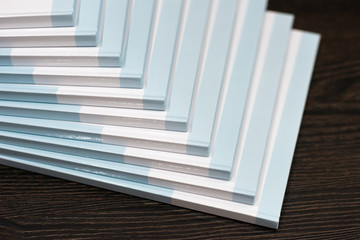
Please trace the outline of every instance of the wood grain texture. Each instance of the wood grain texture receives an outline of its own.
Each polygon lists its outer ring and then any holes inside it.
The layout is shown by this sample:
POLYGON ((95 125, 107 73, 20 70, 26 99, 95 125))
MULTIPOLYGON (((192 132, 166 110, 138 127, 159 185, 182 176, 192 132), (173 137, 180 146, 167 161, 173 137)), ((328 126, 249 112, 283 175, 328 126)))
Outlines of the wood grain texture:
POLYGON ((130 239, 360 239, 360 6, 360 1, 353 0, 269 0, 269 9, 296 14, 295 28, 322 33, 322 40, 309 94, 286 193, 279 230, 273 230, 177 207, 45 176, 2 166, 0 166, 0 239, 130 239))

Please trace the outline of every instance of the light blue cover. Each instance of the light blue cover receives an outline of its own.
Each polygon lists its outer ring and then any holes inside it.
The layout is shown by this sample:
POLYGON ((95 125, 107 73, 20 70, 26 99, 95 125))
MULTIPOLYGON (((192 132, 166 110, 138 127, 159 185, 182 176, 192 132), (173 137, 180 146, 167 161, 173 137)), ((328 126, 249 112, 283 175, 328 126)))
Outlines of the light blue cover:
MULTIPOLYGON (((254 55, 248 52, 257 47, 257 42, 252 39, 248 34, 244 34, 240 45, 243 48, 239 50, 248 54, 238 55, 237 57, 231 82, 229 86, 225 103, 217 135, 215 141, 215 146, 210 167, 210 175, 219 178, 230 178, 236 153, 236 149, 241 128, 247 97, 248 90, 252 76, 254 65, 254 55)), ((256 108, 260 113, 264 110, 272 111, 272 105, 262 108, 262 102, 268 103, 271 98, 267 91, 267 87, 276 91, 283 67, 284 56, 293 19, 289 16, 278 14, 275 15, 274 26, 272 30, 270 43, 266 54, 265 65, 262 70, 262 75, 260 81, 262 85, 257 96, 257 102, 262 101, 256 108)), ((252 19, 257 28, 261 25, 260 18, 256 13, 249 11, 246 18, 252 19)), ((244 32, 253 31, 254 27, 248 25, 244 32)), ((250 1, 250 4, 265 4, 258 1, 250 1)), ((264 113, 264 116, 271 116, 271 113, 264 113)), ((255 123, 255 127, 260 127, 255 123)))
POLYGON ((300 128, 303 111, 305 106, 306 98, 314 66, 320 38, 319 34, 307 33, 303 33, 294 70, 293 71, 289 88, 275 143, 271 158, 271 163, 268 168, 268 172, 266 176, 264 188, 260 201, 260 206, 258 212, 256 224, 263 225, 274 228, 278 227, 282 204, 285 193, 287 181, 290 170, 298 133, 300 128))
POLYGON ((105 24, 103 32, 102 41, 99 51, 99 66, 102 67, 115 66, 113 67, 125 65, 122 70, 124 75, 142 73, 144 67, 148 44, 148 40, 150 36, 150 28, 152 25, 152 16, 154 5, 154 0, 135 0, 132 11, 130 8, 130 4, 129 0, 124 1, 112 0, 107 0, 107 6, 109 10, 105 15, 105 24), (127 40, 125 39, 126 23, 127 14, 130 14, 130 26, 127 40), (118 58, 118 64, 114 64, 114 59, 118 58), (120 31, 115 30, 120 26, 120 31), (127 58, 125 64, 125 57, 127 58), (127 41, 127 46, 125 45, 127 41))
POLYGON ((51 17, 52 27, 70 27, 75 25, 76 15, 78 11, 78 1, 81 1, 79 0, 53 0, 51 17))
MULTIPOLYGON (((257 95, 253 108, 250 124, 247 131, 246 139, 240 160, 238 175, 234 191, 240 195, 234 195, 235 201, 240 201, 242 196, 246 195, 255 197, 257 184, 260 173, 261 165, 263 161, 266 147, 268 134, 270 130, 274 108, 275 108, 277 92, 278 91, 285 61, 288 42, 289 42, 290 32, 293 20, 293 16, 289 15, 282 15, 280 14, 275 17, 273 31, 270 40, 270 46, 267 53, 264 68, 256 95, 257 95)), ((226 162, 230 158, 225 155, 223 163, 226 169, 232 170, 233 162, 226 162)), ((234 155, 232 157, 234 160, 235 151, 231 151, 234 155)))
POLYGON ((80 7, 78 20, 78 24, 76 28, 75 36, 76 46, 79 47, 84 47, 88 46, 90 47, 98 45, 99 41, 99 35, 102 22, 101 21, 102 16, 103 12, 103 7, 104 3, 103 0, 88 0, 84 1, 80 1, 80 7))
POLYGON ((206 29, 210 26, 206 23, 210 11, 211 1, 209 0, 204 0, 202 1, 191 1, 184 32, 184 37, 181 44, 181 48, 174 72, 174 76, 171 94, 166 114, 165 129, 169 130, 186 131, 188 130, 188 126, 189 114, 192 108, 191 104, 195 94, 195 85, 201 56, 204 51, 203 47, 206 29))
POLYGON ((153 51, 157 53, 152 55, 150 61, 148 70, 147 81, 151 82, 151 84, 146 84, 145 88, 143 104, 143 109, 166 110, 165 102, 167 97, 168 87, 171 75, 172 66, 174 61, 174 51, 176 47, 176 43, 178 38, 178 30, 180 26, 179 24, 181 19, 181 11, 183 4, 183 0, 173 0, 171 1, 163 1, 158 26, 158 33, 155 38, 154 41, 153 51))
POLYGON ((218 8, 214 30, 216 33, 211 36, 211 40, 202 78, 196 100, 193 120, 190 127, 190 133, 186 150, 188 154, 202 155, 206 156, 209 155, 209 149, 219 99, 225 70, 231 42, 234 25, 235 21, 236 11, 239 1, 235 0, 230 0, 226 1, 220 1, 218 8), (222 78, 222 82, 218 80, 222 78))

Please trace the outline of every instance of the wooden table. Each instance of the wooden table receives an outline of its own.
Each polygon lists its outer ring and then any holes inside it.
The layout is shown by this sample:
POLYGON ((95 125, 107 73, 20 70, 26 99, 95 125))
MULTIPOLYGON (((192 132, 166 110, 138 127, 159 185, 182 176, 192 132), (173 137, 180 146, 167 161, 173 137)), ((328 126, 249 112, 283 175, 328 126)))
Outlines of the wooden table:
POLYGON ((111 238, 136 239, 260 239, 328 239, 332 238, 353 239, 360 239, 360 5, 358 0, 270 0, 269 9, 296 14, 295 28, 322 33, 322 40, 299 136, 284 203, 279 230, 273 230, 177 207, 41 175, 6 167, 0 165, 0 239, 33 239, 46 238, 107 239, 111 238))

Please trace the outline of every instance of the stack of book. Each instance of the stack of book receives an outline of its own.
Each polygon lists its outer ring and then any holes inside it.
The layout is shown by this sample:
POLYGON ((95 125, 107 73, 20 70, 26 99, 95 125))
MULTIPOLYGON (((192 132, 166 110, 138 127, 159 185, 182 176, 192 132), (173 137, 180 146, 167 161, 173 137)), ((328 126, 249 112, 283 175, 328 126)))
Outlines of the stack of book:
POLYGON ((0 164, 32 171, 230 218, 273 228, 278 227, 282 204, 320 37, 316 34, 292 29, 294 15, 266 10, 267 0, 13 0, 0 0, 0 164))

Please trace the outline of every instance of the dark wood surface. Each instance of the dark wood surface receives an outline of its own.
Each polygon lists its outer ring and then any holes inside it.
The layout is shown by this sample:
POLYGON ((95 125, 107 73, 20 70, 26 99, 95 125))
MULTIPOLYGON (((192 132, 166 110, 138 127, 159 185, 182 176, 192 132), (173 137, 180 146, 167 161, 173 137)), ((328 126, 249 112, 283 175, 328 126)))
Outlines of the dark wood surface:
POLYGON ((0 239, 67 239, 120 239, 257 239, 360 239, 360 5, 358 0, 270 0, 269 9, 296 14, 295 28, 322 33, 322 40, 299 136, 284 203, 279 230, 273 230, 135 197, 11 168, 0 166, 0 239))

